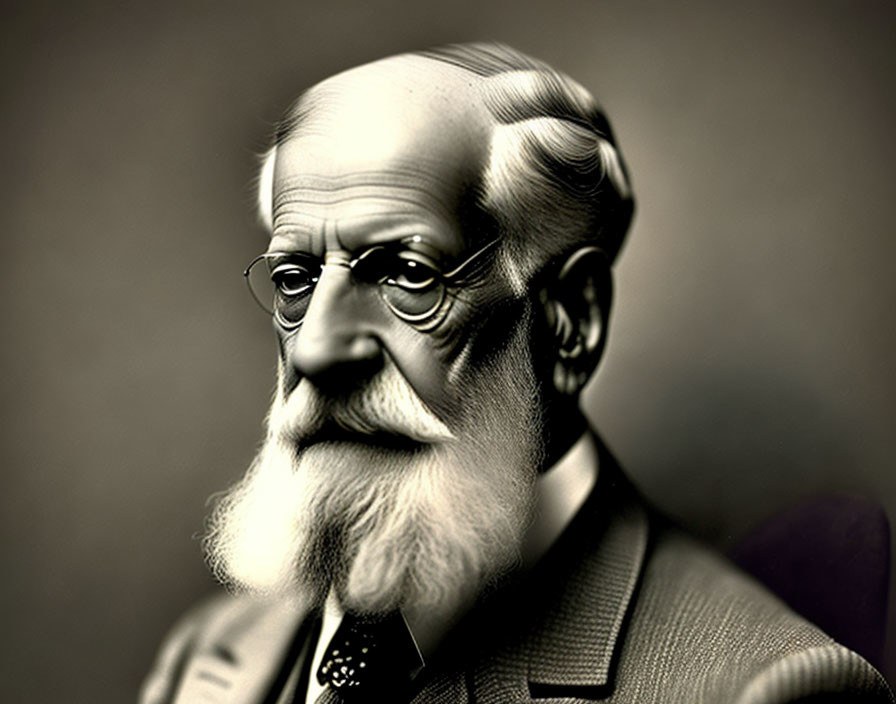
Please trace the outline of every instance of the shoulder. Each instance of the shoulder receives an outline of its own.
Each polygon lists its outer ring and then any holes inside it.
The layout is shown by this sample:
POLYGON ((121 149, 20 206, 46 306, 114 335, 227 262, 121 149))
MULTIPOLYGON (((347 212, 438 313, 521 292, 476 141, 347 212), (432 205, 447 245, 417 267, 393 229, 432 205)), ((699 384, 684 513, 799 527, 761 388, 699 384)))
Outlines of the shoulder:
POLYGON ((841 646, 789 608, 757 582, 712 551, 681 532, 661 525, 654 531, 619 661, 619 687, 632 687, 648 670, 667 695, 677 692, 682 701, 719 701, 743 704, 775 704, 779 702, 812 701, 813 697, 841 696, 845 700, 892 702, 893 698, 882 676, 857 654, 841 646))
POLYGON ((227 687, 247 674, 254 675, 267 669, 266 663, 275 661, 285 648, 304 612, 296 604, 220 594, 206 599, 185 613, 171 629, 161 646, 149 674, 143 682, 138 699, 139 704, 166 704, 172 701, 194 701, 183 692, 192 681, 203 682, 205 687, 218 685, 227 687))
POLYGON ((176 682, 186 661, 202 640, 206 640, 222 620, 229 620, 229 615, 235 608, 239 608, 239 602, 224 595, 218 595, 206 599, 193 607, 180 618, 169 631, 160 648, 148 676, 144 679, 138 699, 140 704, 158 704, 169 701, 172 697, 176 682))

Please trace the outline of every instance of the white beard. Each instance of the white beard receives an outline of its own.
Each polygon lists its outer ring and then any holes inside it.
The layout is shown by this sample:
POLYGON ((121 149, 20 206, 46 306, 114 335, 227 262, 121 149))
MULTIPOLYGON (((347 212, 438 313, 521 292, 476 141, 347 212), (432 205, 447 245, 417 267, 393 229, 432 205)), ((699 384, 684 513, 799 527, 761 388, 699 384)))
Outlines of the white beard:
POLYGON ((537 469, 542 459, 541 420, 526 338, 527 326, 522 325, 502 353, 465 389, 463 425, 453 434, 424 404, 390 361, 367 386, 339 401, 325 399, 304 379, 285 402, 279 393, 269 414, 267 439, 243 480, 221 497, 212 516, 206 546, 208 561, 217 578, 235 588, 264 593, 289 594, 319 605, 333 586, 343 609, 359 613, 382 613, 399 607, 411 614, 433 609, 448 610, 473 597, 519 561, 520 545, 531 515, 537 469), (341 427, 361 434, 388 431, 426 444, 408 450, 361 442, 308 442, 327 422, 334 421, 341 427))

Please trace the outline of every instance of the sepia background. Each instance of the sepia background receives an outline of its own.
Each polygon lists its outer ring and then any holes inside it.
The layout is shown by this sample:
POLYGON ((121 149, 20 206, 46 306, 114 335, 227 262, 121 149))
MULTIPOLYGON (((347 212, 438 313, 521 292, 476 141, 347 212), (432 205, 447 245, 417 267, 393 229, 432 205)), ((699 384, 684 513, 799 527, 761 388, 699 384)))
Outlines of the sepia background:
MULTIPOLYGON (((105 3, 5 2, 2 11, 2 209, 2 541, 0 690, 9 702, 131 702, 167 628, 185 608, 215 588, 202 563, 198 540, 210 495, 235 480, 251 460, 272 386, 275 348, 270 325, 245 291, 241 268, 267 244, 253 221, 254 164, 275 119, 300 89, 339 70, 396 52, 454 41, 497 38, 552 63, 591 89, 607 109, 631 169, 639 206, 635 226, 617 268, 617 305, 607 357, 586 398, 586 409, 625 467, 655 503, 723 550, 764 517, 804 496, 836 490, 877 497, 896 519, 894 342, 896 179, 894 48, 896 13, 890 2, 500 2, 469 0, 435 3, 392 1, 105 3)), ((896 677, 893 610, 887 676, 896 677)))

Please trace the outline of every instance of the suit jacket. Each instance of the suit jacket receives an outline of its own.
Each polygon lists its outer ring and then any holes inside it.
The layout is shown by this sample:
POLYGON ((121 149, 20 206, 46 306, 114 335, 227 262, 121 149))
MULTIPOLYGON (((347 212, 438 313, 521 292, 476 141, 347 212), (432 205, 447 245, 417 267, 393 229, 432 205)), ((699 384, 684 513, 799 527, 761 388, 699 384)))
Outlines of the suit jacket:
MULTIPOLYGON (((895 702, 887 685, 876 669, 797 615, 750 578, 655 514, 625 479, 608 452, 599 443, 600 473, 596 488, 547 555, 527 574, 518 574, 493 590, 453 633, 422 674, 413 703, 608 702, 779 704, 785 702, 834 701, 895 702)), ((140 703, 288 704, 305 659, 312 657, 316 614, 301 603, 260 601, 244 597, 220 597, 187 615, 168 638, 142 691, 140 703)))

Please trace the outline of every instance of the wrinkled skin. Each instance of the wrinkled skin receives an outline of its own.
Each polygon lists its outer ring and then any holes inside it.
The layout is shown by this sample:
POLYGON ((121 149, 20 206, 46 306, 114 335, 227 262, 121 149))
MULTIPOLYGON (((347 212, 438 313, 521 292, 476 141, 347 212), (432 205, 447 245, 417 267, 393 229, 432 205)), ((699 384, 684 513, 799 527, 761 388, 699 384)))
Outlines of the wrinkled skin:
POLYGON ((358 282, 345 264, 354 256, 373 245, 416 238, 411 247, 448 270, 492 237, 486 218, 476 215, 473 201, 477 179, 487 155, 490 120, 469 72, 420 58, 400 57, 358 68, 325 81, 313 90, 314 107, 293 136, 277 149, 274 164, 271 252, 302 252, 326 261, 302 325, 296 331, 277 326, 281 355, 281 391, 286 397, 304 377, 323 390, 340 393, 375 376, 387 354, 422 399, 454 431, 463 428, 465 406, 478 363, 493 356, 523 312, 526 301, 515 299, 500 273, 489 266, 452 293, 440 318, 422 325, 399 320, 380 298, 374 286, 358 282))

